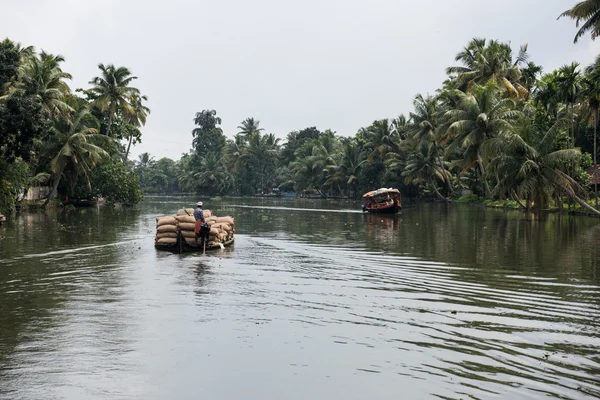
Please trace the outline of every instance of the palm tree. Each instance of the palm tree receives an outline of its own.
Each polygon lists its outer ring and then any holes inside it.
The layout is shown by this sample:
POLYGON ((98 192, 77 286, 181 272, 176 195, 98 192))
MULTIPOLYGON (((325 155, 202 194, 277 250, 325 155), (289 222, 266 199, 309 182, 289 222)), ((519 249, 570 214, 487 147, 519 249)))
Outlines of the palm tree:
POLYGON ((529 61, 524 68, 521 69, 521 78, 522 82, 526 89, 528 93, 527 98, 528 99, 530 94, 532 90, 543 70, 543 67, 534 63, 534 62, 529 61))
MULTIPOLYGON (((38 58, 34 56, 28 57, 22 68, 22 85, 26 93, 34 95, 39 98, 45 112, 48 117, 53 118, 60 116, 67 118, 73 110, 65 101, 66 96, 70 93, 70 88, 64 79, 72 79, 71 74, 62 71, 60 64, 65 61, 63 55, 53 55, 42 51, 38 58)), ((24 51, 26 55, 30 52, 24 51)))
POLYGON ((352 140, 344 145, 340 154, 339 162, 328 167, 333 171, 329 179, 324 183, 328 185, 341 182, 352 188, 353 196, 356 198, 358 182, 358 173, 361 167, 367 160, 365 152, 356 141, 352 140))
POLYGON ((321 189, 324 182, 324 170, 327 165, 323 163, 323 157, 319 154, 319 150, 316 145, 313 149, 314 154, 308 156, 297 158, 297 160, 291 163, 291 167, 292 173, 296 182, 296 190, 301 191, 307 189, 315 189, 324 197, 325 197, 321 189))
POLYGON ((570 111, 571 124, 570 127, 571 146, 574 146, 574 138, 575 134, 574 129, 574 105, 578 99, 581 89, 580 71, 578 71, 579 63, 574 62, 569 65, 564 65, 558 70, 557 83, 557 93, 559 97, 567 106, 570 111))
MULTIPOLYGON (((148 100, 147 96, 143 95, 141 96, 138 94, 132 94, 130 98, 130 102, 132 109, 132 113, 129 117, 127 122, 138 128, 145 125, 147 116, 150 112, 150 109, 143 104, 143 102, 148 100)), ((129 140, 126 152, 124 158, 124 162, 127 162, 129 152, 133 141, 134 136, 129 130, 129 140)))
POLYGON ((420 94, 413 99, 414 112, 409 113, 412 123, 409 131, 420 146, 424 146, 433 145, 433 151, 436 155, 440 167, 440 171, 444 174, 444 182, 446 187, 447 193, 452 193, 452 189, 449 177, 446 173, 442 160, 441 155, 438 150, 438 142, 437 131, 439 126, 438 119, 443 109, 438 112, 438 103, 437 99, 431 96, 424 97, 420 94))
POLYGON ((129 103, 134 95, 139 95, 139 89, 129 86, 132 81, 136 79, 126 67, 116 67, 111 64, 107 66, 101 63, 97 65, 101 72, 101 76, 93 78, 89 83, 95 86, 89 90, 96 97, 92 104, 107 114, 108 120, 108 125, 106 135, 110 136, 111 128, 115 117, 120 113, 127 119, 134 118, 135 112, 134 107, 129 103))
POLYGON ((523 116, 508 130, 501 132, 498 136, 487 141, 484 146, 484 152, 494 155, 496 166, 502 178, 499 187, 503 190, 515 188, 517 196, 527 200, 527 207, 531 207, 534 212, 538 212, 548 207, 553 196, 559 196, 564 193, 588 210, 600 216, 600 212, 587 204, 580 196, 585 194, 584 189, 572 178, 565 171, 568 165, 576 161, 580 156, 580 150, 574 148, 558 149, 560 138, 569 125, 568 119, 560 118, 547 132, 539 134, 530 118, 523 116))
POLYGON ((138 166, 142 167, 143 168, 147 168, 153 166, 155 163, 154 157, 151 156, 149 152, 144 152, 138 156, 138 160, 137 162, 138 166))
POLYGON ((215 153, 209 153, 200 158, 199 170, 195 175, 198 185, 202 187, 207 187, 215 189, 217 192, 222 193, 231 187, 231 176, 228 171, 223 162, 215 153))
POLYGON ((593 151, 594 179, 595 205, 598 209, 598 191, 597 182, 598 178, 597 155, 597 131, 599 119, 600 103, 600 56, 598 56, 594 63, 585 69, 585 76, 583 80, 583 94, 587 102, 581 104, 584 106, 583 113, 589 122, 592 122, 594 130, 593 151))
POLYGON ((579 27, 581 21, 585 19, 585 21, 575 36, 574 43, 577 43, 579 38, 589 31, 590 31, 592 40, 593 40, 600 35, 600 0, 585 0, 578 3, 570 9, 562 13, 558 18, 565 17, 569 17, 576 21, 576 27, 579 27))
POLYGON ((265 179, 269 173, 275 172, 274 171, 277 160, 279 147, 279 140, 273 134, 261 135, 259 131, 254 131, 249 138, 248 143, 241 158, 246 164, 256 175, 260 176, 260 186, 261 190, 265 190, 265 179))
POLYGON ((398 133, 388 119, 375 120, 366 130, 367 140, 366 147, 372 149, 371 153, 368 156, 370 162, 375 155, 379 155, 380 159, 384 160, 387 153, 397 150, 397 144, 399 141, 398 133))
POLYGON ((234 140, 228 140, 223 151, 224 160, 229 169, 230 170, 235 173, 239 172, 243 165, 243 155, 245 151, 246 147, 246 142, 242 135, 237 134, 234 138, 234 140))
POLYGON ((406 184, 423 184, 433 189, 437 197, 443 200, 448 201, 439 191, 437 187, 437 180, 444 182, 446 174, 443 167, 438 164, 437 155, 434 144, 434 142, 418 147, 417 151, 413 152, 408 158, 406 166, 402 173, 406 184))
POLYGON ((473 94, 467 94, 460 91, 454 92, 458 99, 458 107, 447 111, 445 115, 450 124, 445 133, 445 141, 451 141, 448 152, 463 151, 463 160, 466 167, 477 166, 485 193, 488 198, 492 198, 492 193, 488 183, 481 151, 483 144, 489 139, 510 128, 509 121, 519 114, 514 109, 514 103, 511 99, 501 98, 498 87, 491 82, 486 85, 474 87, 473 94))
POLYGON ((237 133, 244 137, 247 141, 255 133, 260 133, 265 129, 259 127, 260 121, 253 118, 248 118, 241 122, 241 125, 237 127, 240 131, 237 133))
POLYGON ((51 193, 47 200, 57 196, 57 191, 61 178, 66 167, 70 167, 75 174, 82 175, 90 187, 89 174, 91 171, 101 160, 105 156, 109 155, 104 149, 93 143, 94 139, 101 138, 95 126, 96 121, 91 115, 88 107, 81 107, 74 114, 72 121, 63 121, 57 125, 57 134, 55 141, 60 147, 57 153, 50 162, 50 168, 54 179, 51 193))
POLYGON ((459 83, 459 88, 463 91, 471 91, 474 85, 484 85, 491 81, 504 88, 510 97, 515 99, 527 97, 527 89, 520 83, 521 75, 519 68, 528 61, 527 45, 521 46, 517 57, 513 60, 511 45, 494 40, 488 42, 484 39, 475 38, 456 56, 455 60, 461 62, 462 66, 447 67, 447 74, 459 83))
POLYGON ((194 120, 194 124, 198 126, 199 128, 194 129, 192 133, 195 137, 195 133, 197 130, 206 131, 210 131, 214 129, 223 122, 222 121, 221 118, 216 116, 217 113, 216 110, 208 110, 206 109, 200 112, 196 112, 194 120))

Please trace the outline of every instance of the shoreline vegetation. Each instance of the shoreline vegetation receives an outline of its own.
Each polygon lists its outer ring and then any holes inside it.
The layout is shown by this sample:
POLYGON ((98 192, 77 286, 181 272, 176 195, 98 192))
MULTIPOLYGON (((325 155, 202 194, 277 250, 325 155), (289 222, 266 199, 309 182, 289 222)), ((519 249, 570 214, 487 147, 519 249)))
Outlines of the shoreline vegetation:
MULTIPOLYGON (((109 203, 134 204, 142 200, 142 192, 169 194, 191 192, 206 196, 248 196, 290 192, 358 199, 362 193, 382 187, 397 187, 405 198, 431 199, 436 201, 480 204, 491 207, 521 209, 534 214, 552 211, 598 215, 597 129, 600 109, 600 57, 585 67, 573 62, 549 72, 529 58, 527 43, 516 49, 503 41, 474 38, 457 52, 453 65, 446 68, 447 78, 433 94, 417 94, 413 100, 413 109, 395 118, 377 120, 350 136, 310 127, 288 133, 283 141, 265 130, 258 119, 246 118, 228 138, 221 128, 222 121, 216 110, 204 109, 194 115, 190 149, 177 161, 167 158, 156 160, 148 153, 142 153, 135 162, 128 160, 130 148, 141 141, 141 130, 150 111, 145 105, 147 98, 131 85, 136 78, 127 68, 99 64, 100 75, 90 81, 91 88, 72 91, 65 82, 72 77, 59 67, 65 58, 21 46, 7 39, 0 43, 0 160, 0 212, 9 212, 27 187, 46 185, 51 189, 43 205, 104 198, 109 203)), ((574 41, 589 31, 594 40, 600 28, 600 2, 589 0, 578 3, 561 15, 582 24, 574 41)))

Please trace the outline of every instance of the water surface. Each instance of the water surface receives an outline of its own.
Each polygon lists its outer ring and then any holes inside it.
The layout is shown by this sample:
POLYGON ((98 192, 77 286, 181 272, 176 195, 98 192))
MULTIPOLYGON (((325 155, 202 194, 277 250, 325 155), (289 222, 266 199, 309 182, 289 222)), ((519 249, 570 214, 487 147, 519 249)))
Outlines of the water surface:
POLYGON ((136 209, 83 209, 66 212, 22 214, 0 229, 0 398, 5 399, 214 399, 366 399, 485 399, 600 398, 600 219, 551 215, 533 222, 520 213, 456 205, 422 204, 407 208, 398 216, 363 215, 357 203, 308 200, 227 199, 204 202, 219 215, 233 215, 236 219, 235 247, 207 255, 158 253, 153 247, 154 218, 194 203, 195 199, 151 197, 136 209))

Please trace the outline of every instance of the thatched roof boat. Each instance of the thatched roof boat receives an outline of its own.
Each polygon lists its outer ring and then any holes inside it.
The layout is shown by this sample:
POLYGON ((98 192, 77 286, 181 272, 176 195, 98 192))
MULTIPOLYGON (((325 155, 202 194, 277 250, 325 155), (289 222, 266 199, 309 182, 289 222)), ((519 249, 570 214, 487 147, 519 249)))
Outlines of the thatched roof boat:
POLYGON ((363 195, 365 202, 363 208, 363 212, 378 213, 397 213, 401 208, 401 197, 398 189, 388 188, 382 188, 367 193, 363 195))

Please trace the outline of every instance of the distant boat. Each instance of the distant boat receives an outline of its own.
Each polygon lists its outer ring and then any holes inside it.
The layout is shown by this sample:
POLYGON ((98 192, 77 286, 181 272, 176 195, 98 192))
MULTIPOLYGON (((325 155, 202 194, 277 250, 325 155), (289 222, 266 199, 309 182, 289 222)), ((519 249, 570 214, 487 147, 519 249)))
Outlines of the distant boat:
POLYGON ((363 195, 365 202, 363 206, 363 212, 376 213, 398 213, 401 208, 401 196, 399 190, 391 188, 383 188, 369 192, 363 195))

